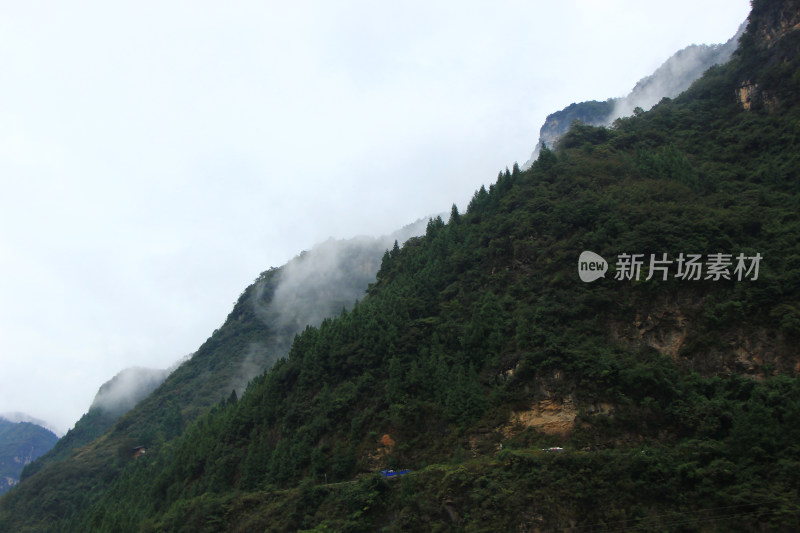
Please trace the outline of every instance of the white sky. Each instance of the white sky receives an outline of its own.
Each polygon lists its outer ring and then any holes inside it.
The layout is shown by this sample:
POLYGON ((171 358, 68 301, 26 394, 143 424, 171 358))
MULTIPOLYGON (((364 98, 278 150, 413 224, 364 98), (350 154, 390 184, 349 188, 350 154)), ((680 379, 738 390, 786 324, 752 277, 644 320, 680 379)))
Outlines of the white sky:
POLYGON ((65 431, 86 411, 99 386, 123 368, 136 365, 163 368, 194 350, 221 324, 241 291, 262 271, 281 264, 323 239, 382 234, 457 203, 462 210, 477 187, 493 182, 499 170, 527 161, 546 115, 575 102, 623 95, 677 50, 692 43, 720 43, 732 36, 749 11, 749 0, 626 0, 403 2, 138 1, 134 2, 0 0, 0 411, 24 411, 65 431))

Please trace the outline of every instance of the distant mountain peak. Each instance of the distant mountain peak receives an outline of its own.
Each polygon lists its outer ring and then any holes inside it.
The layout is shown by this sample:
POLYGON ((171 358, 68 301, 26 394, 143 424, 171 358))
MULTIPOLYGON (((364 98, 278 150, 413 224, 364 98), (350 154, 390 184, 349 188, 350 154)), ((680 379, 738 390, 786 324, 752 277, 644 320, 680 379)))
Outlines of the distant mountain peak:
POLYGON ((2 419, 12 423, 17 423, 24 422, 36 425, 46 429, 53 433, 58 437, 62 436, 62 433, 57 430, 54 426, 42 420, 21 412, 6 412, 4 413, 0 413, 0 419, 2 419))
POLYGON ((55 433, 47 428, 39 421, 23 413, 16 412, 0 414, 0 496, 14 486, 18 484, 23 468, 52 448, 58 439, 55 433))
POLYGON ((632 115, 637 108, 647 111, 664 98, 674 98, 687 89, 711 67, 729 61, 737 47, 740 39, 746 28, 746 23, 742 23, 733 37, 723 44, 701 45, 693 44, 682 49, 675 53, 650 75, 639 80, 627 96, 619 98, 611 98, 603 102, 593 101, 574 103, 559 111, 548 115, 540 130, 539 140, 527 162, 522 166, 523 170, 529 168, 538 157, 540 151, 543 146, 552 147, 569 128, 573 121, 578 120, 591 126, 607 126, 618 118, 632 115))

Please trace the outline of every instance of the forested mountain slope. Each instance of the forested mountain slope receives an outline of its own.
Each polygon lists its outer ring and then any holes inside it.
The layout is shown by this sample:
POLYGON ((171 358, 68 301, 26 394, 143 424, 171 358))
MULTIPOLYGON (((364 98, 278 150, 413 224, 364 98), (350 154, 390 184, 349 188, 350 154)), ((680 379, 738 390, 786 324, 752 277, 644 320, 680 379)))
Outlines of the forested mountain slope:
POLYGON ((88 411, 75 424, 49 451, 27 466, 22 472, 21 479, 28 478, 47 464, 65 459, 75 449, 86 445, 103 434, 107 430, 121 417, 147 396, 164 381, 170 372, 170 369, 154 369, 135 367, 123 370, 101 386, 88 411))
MULTIPOLYGON (((70 531, 439 531, 630 530, 797 530, 800 526, 800 379, 800 241, 800 1, 757 0, 737 54, 730 63, 712 69, 679 98, 663 101, 647 113, 617 121, 611 129, 575 126, 555 151, 544 150, 530 170, 503 172, 491 188, 477 191, 464 214, 454 208, 448 222, 432 218, 425 234, 387 252, 366 297, 341 315, 307 328, 293 340, 288 356, 252 381, 243 395, 234 395, 179 425, 147 427, 145 418, 164 416, 165 404, 138 408, 72 460, 47 467, 0 500, 0 529, 70 531), (586 284, 578 275, 581 252, 592 251, 609 261, 605 277, 586 284), (377 473, 386 467, 414 471, 391 481, 377 473), (687 275, 690 254, 699 254, 700 275, 687 275), (135 460, 124 445, 124 439, 148 452, 135 460), (641 253, 641 270, 626 268, 641 253)), ((255 317, 251 296, 271 289, 256 283, 243 294, 226 323, 201 349, 240 353, 252 342, 267 342, 273 334, 255 317)))
POLYGON ((253 284, 244 290, 225 322, 189 359, 172 371, 166 380, 144 399, 138 394, 128 393, 157 386, 149 372, 123 372, 102 387, 89 410, 50 452, 27 466, 21 476, 25 481, 13 495, 33 530, 50 527, 61 530, 60 520, 70 515, 76 507, 87 506, 103 494, 137 447, 157 448, 180 434, 186 425, 218 402, 243 391, 248 381, 271 366, 274 361, 287 354, 292 340, 308 324, 318 325, 324 317, 338 314, 362 295, 374 277, 386 248, 424 231, 425 221, 418 221, 381 238, 361 237, 345 240, 329 240, 300 255, 285 265, 262 273, 253 284))

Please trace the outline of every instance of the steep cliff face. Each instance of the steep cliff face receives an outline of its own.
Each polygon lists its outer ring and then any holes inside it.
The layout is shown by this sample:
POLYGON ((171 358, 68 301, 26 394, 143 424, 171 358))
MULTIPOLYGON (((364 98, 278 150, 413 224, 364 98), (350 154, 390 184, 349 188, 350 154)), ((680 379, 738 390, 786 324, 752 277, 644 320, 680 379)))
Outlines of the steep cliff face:
POLYGON ((708 376, 737 374, 759 379, 780 374, 794 375, 800 371, 800 364, 793 341, 784 330, 767 328, 762 326, 753 328, 746 323, 722 324, 712 330, 703 324, 704 317, 712 306, 707 297, 695 292, 688 291, 680 293, 666 293, 646 302, 641 302, 631 319, 611 321, 610 328, 612 339, 634 349, 651 349, 672 360, 678 367, 708 376))
POLYGON ((610 99, 604 102, 592 101, 571 104, 565 108, 549 115, 540 129, 539 140, 529 160, 523 165, 523 169, 529 168, 538 156, 543 146, 554 147, 558 140, 569 128, 573 121, 577 120, 585 124, 596 125, 605 125, 611 122, 616 104, 615 99, 610 99))
POLYGON ((739 84, 735 90, 736 99, 743 110, 754 111, 777 112, 800 101, 800 82, 792 77, 790 84, 785 79, 780 85, 776 82, 784 76, 776 76, 777 72, 786 73, 792 72, 797 64, 800 56, 800 4, 797 0, 774 1, 760 2, 754 7, 748 32, 742 44, 749 57, 748 68, 742 73, 739 84))
POLYGON ((800 0, 773 0, 768 2, 760 2, 753 6, 751 19, 756 22, 749 32, 753 37, 757 45, 763 48, 769 48, 790 32, 800 29, 800 0))

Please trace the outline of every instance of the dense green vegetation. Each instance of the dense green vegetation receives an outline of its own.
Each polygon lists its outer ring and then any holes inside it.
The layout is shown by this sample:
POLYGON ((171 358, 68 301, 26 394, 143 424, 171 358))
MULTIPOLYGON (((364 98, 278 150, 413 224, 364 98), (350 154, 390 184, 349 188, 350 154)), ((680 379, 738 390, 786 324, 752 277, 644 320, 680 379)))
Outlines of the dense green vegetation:
POLYGON ((55 446, 37 460, 24 468, 20 479, 24 479, 36 473, 48 464, 61 461, 69 457, 73 450, 85 446, 102 435, 115 424, 118 419, 143 399, 150 395, 157 386, 162 383, 168 374, 167 370, 136 368, 129 368, 119 373, 110 380, 101 386, 88 412, 82 416, 68 432, 56 442, 55 446))
MULTIPOLYGON (((28 480, 12 497, 16 508, 35 529, 45 528, 51 520, 66 517, 103 495, 136 446, 158 447, 180 434, 189 422, 231 394, 232 389, 243 390, 250 378, 269 367, 274 360, 287 353, 293 337, 308 323, 352 305, 356 295, 361 295, 377 269, 383 249, 378 240, 365 238, 333 243, 324 243, 310 252, 305 252, 283 267, 263 272, 240 296, 225 322, 191 358, 173 372, 165 383, 123 417, 93 406, 50 452, 25 468, 22 476, 28 480), (306 284, 294 294, 291 308, 272 305, 276 290, 289 270, 295 282, 309 272, 309 266, 318 263, 329 268, 312 268, 306 284), (324 291, 324 297, 311 298, 315 290, 324 291), (336 275, 341 272, 349 272, 345 280, 336 275), (48 503, 42 513, 42 502, 48 503)), ((412 226, 401 229, 400 234, 417 231, 412 226)))
POLYGON ((88 444, 102 435, 120 416, 98 409, 90 409, 76 424, 74 428, 70 429, 64 436, 60 438, 50 450, 36 461, 26 466, 21 473, 20 479, 24 479, 34 474, 47 464, 60 461, 68 457, 73 450, 88 444))
POLYGON ((245 291, 226 322, 194 356, 214 390, 168 388, 186 377, 179 369, 155 394, 117 423, 113 430, 67 460, 44 468, 0 501, 0 530, 105 531, 252 531, 549 530, 574 527, 590 530, 797 530, 800 526, 800 381, 795 377, 800 336, 800 86, 800 32, 791 32, 769 46, 756 37, 781 5, 797 16, 796 2, 756 1, 749 31, 732 63, 713 68, 686 93, 606 129, 575 124, 555 152, 545 149, 530 171, 505 170, 491 187, 478 190, 463 214, 454 206, 449 221, 431 219, 425 235, 387 251, 376 279, 361 302, 295 337, 288 356, 254 379, 243 393, 218 394, 231 358, 278 333, 256 315, 259 298, 270 298, 271 271, 245 291), (614 280, 614 259, 621 253, 762 255, 758 280, 646 280, 648 263, 639 281, 614 280), (585 249, 607 257, 612 268, 605 279, 583 284, 577 276, 577 257, 585 249), (546 419, 543 406, 554 408, 564 425, 556 430, 524 421, 519 412, 546 419), (736 92, 745 83, 758 84, 760 97, 745 111, 736 92), (385 467, 415 471, 391 482, 376 473, 385 467), (148 454, 133 460, 130 449, 147 445, 148 454))

